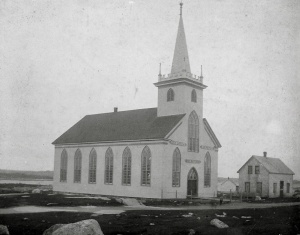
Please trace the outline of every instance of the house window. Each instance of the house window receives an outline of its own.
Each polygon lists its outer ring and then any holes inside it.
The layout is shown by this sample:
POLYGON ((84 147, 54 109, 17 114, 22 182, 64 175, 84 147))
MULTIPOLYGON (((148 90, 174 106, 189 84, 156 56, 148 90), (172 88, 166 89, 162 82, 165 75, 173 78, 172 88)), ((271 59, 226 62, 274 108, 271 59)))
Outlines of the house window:
POLYGON ((78 148, 75 153, 74 160, 74 183, 80 183, 81 181, 81 175, 82 159, 82 155, 80 150, 78 148))
POLYGON ((277 194, 277 183, 273 183, 273 193, 276 194, 277 194))
POLYGON ((96 183, 96 173, 97 159, 97 155, 95 149, 92 149, 89 156, 89 183, 96 183))
POLYGON ((179 149, 177 148, 176 148, 173 153, 173 161, 172 178, 172 186, 175 187, 180 187, 180 181, 181 163, 181 154, 179 149))
POLYGON ((204 165, 204 186, 206 187, 210 187, 211 185, 211 157, 208 151, 205 156, 204 165))
POLYGON ((257 182, 256 185, 256 193, 261 196, 262 192, 262 182, 257 182))
POLYGON ((252 174, 252 166, 248 166, 248 174, 252 174))
POLYGON ((129 148, 127 146, 123 152, 123 156, 122 159, 123 159, 122 163, 123 165, 122 170, 123 168, 122 177, 122 184, 125 185, 130 185, 131 183, 131 152, 129 148))
POLYGON ((195 90, 196 89, 193 89, 191 95, 191 101, 196 103, 197 101, 197 94, 195 90))
POLYGON ((250 182, 245 182, 245 191, 246 193, 250 193, 250 182))
POLYGON ((199 120, 197 115, 195 111, 192 111, 192 112, 189 117, 188 124, 188 150, 192 152, 199 152, 199 120))
POLYGON ((260 174, 260 166, 255 166, 255 174, 260 174))
POLYGON ((174 92, 172 88, 170 88, 167 93, 167 102, 172 101, 174 101, 174 92))
POLYGON ((290 193, 290 183, 287 183, 287 191, 285 192, 290 193))
POLYGON ((113 182, 113 153, 111 148, 109 147, 106 152, 105 157, 105 184, 112 184, 113 182))
POLYGON ((150 150, 148 146, 147 146, 143 149, 141 159, 142 162, 141 165, 142 166, 141 173, 141 185, 148 186, 150 186, 151 172, 151 154, 150 150))
POLYGON ((67 180, 67 166, 68 158, 67 151, 64 149, 62 152, 61 156, 61 160, 60 175, 60 182, 66 182, 67 180))

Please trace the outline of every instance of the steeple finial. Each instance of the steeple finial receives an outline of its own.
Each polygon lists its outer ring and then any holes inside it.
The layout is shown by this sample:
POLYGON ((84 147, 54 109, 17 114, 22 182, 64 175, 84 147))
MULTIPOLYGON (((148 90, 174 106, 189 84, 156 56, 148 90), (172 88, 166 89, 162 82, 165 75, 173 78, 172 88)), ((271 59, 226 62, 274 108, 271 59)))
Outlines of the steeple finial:
POLYGON ((159 63, 159 68, 158 81, 160 81, 162 77, 161 70, 161 63, 159 63))
POLYGON ((180 5, 180 16, 182 16, 182 8, 183 4, 181 0, 180 5))
POLYGON ((200 78, 203 78, 202 69, 202 64, 201 66, 201 74, 200 78))

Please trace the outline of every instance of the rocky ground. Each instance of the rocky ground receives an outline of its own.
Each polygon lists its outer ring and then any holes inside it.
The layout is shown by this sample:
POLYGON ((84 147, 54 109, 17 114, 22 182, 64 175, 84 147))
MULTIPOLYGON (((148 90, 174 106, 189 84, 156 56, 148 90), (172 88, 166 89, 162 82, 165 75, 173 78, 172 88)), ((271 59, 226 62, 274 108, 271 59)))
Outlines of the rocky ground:
MULTIPOLYGON (((156 200, 143 200, 144 204, 150 206, 162 206, 173 209, 167 210, 147 210, 147 207, 136 210, 132 208, 119 214, 98 214, 91 212, 51 212, 33 213, 1 214, 1 211, 7 210, 7 208, 26 206, 41 206, 49 208, 60 207, 91 207, 118 208, 122 211, 124 208, 119 199, 68 194, 55 194, 47 189, 42 189, 40 193, 36 194, 28 193, 31 191, 24 191, 19 195, 7 194, 8 190, 4 190, 6 194, 0 194, 0 224, 7 225, 11 234, 15 234, 19 235, 26 234, 41 234, 47 229, 53 225, 59 223, 72 223, 83 220, 92 218, 98 221, 105 235, 112 234, 220 234, 300 234, 300 205, 270 208, 234 209, 228 209, 231 204, 227 204, 220 206, 216 205, 217 200, 166 200, 162 201, 156 200), (220 229, 210 225, 210 220, 218 218, 230 227, 225 229, 220 229), (208 205, 213 209, 207 210, 208 205), (203 210, 198 209, 203 206, 203 210)), ((276 199, 263 201, 269 203, 299 201, 299 199, 276 199)), ((258 204, 263 202, 248 201, 247 205, 258 204)), ((14 193, 19 192, 11 190, 14 193)))
POLYGON ((98 221, 105 235, 114 234, 189 234, 192 228, 192 233, 197 234, 277 234, 300 234, 300 206, 293 207, 286 207, 263 209, 218 210, 186 211, 158 211, 154 210, 148 211, 126 211, 117 215, 95 215, 91 213, 74 213, 58 212, 19 214, 0 215, 0 224, 7 225, 11 234, 25 235, 42 234, 44 230, 58 223, 71 223, 86 219, 92 218, 98 221), (227 229, 219 229, 210 225, 210 221, 215 218, 218 218, 230 227, 227 229), (220 218, 215 214, 223 215, 224 211, 227 216, 220 218), (242 218, 242 216, 247 216, 252 218, 242 218))

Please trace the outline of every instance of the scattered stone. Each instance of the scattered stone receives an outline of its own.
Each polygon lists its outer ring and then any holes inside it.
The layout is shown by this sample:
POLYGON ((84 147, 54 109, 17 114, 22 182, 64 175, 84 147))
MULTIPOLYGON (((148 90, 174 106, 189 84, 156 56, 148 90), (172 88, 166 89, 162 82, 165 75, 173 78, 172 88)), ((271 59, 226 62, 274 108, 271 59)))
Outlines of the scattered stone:
POLYGON ((200 220, 200 217, 197 217, 198 220, 200 220))
POLYGON ((252 217, 250 216, 241 216, 241 218, 246 219, 250 219, 252 217))
POLYGON ((25 221, 30 220, 26 217, 22 219, 25 221))
POLYGON ((238 217, 234 216, 231 218, 238 219, 240 219, 238 217))
POLYGON ((229 226, 223 222, 218 219, 214 219, 210 221, 210 224, 216 227, 221 229, 222 228, 228 228, 229 226))
POLYGON ((0 235, 9 235, 9 231, 7 226, 3 225, 0 225, 0 235))
POLYGON ((119 214, 124 212, 126 211, 120 210, 102 210, 94 212, 96 214, 119 214))
POLYGON ((187 235, 195 235, 196 233, 194 229, 190 229, 189 232, 189 234, 187 235))
POLYGON ((41 194, 41 190, 37 188, 38 189, 33 189, 32 192, 32 194, 41 194))
POLYGON ((223 215, 225 214, 222 215, 214 214, 218 217, 225 217, 226 215, 227 214, 223 215))
POLYGON ((150 223, 151 226, 156 224, 154 224, 154 223, 150 223))
POLYGON ((247 221, 244 221, 243 225, 252 225, 253 223, 253 221, 249 220, 245 220, 247 221))
POLYGON ((104 235, 97 221, 93 219, 88 219, 90 220, 85 220, 74 223, 66 224, 57 224, 52 226, 48 229, 44 231, 43 235, 104 235))
POLYGON ((262 200, 260 196, 256 196, 255 199, 255 201, 261 201, 262 200))

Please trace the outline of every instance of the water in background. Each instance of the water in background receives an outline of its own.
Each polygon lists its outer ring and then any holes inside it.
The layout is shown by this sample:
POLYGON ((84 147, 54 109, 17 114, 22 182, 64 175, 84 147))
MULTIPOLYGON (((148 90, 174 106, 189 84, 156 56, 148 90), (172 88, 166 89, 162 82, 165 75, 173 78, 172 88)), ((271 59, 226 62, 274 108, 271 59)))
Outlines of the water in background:
POLYGON ((52 185, 53 183, 53 181, 51 180, 1 180, 0 178, 0 184, 23 184, 40 185, 52 185))

